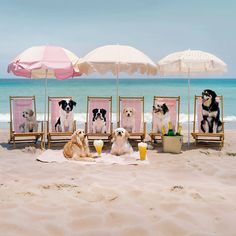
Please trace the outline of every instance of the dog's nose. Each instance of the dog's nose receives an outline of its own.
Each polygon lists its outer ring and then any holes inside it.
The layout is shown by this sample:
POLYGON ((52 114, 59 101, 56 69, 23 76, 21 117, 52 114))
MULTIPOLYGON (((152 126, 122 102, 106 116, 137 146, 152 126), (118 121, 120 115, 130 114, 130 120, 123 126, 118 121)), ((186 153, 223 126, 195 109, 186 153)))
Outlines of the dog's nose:
POLYGON ((128 114, 128 117, 130 117, 130 114, 128 114))

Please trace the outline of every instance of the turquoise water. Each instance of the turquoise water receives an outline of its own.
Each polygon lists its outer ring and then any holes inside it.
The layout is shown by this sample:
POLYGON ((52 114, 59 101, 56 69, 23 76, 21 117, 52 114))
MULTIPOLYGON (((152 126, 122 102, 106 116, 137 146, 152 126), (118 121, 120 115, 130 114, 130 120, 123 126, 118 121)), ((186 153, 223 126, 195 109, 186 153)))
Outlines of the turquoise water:
MULTIPOLYGON (((183 79, 132 79, 120 79, 119 94, 121 96, 145 96, 145 112, 147 121, 149 123, 152 106, 153 96, 181 96, 181 116, 182 122, 187 122, 187 80, 183 79)), ((113 112, 116 112, 116 79, 97 79, 71 79, 60 81, 53 79, 48 79, 48 96, 72 96, 78 103, 75 112, 86 114, 87 96, 113 96, 113 112)), ((0 90, 1 94, 0 105, 0 122, 5 122, 9 120, 9 96, 27 96, 36 95, 37 109, 39 113, 43 113, 44 109, 44 96, 45 80, 21 79, 0 79, 0 90)), ((224 114, 226 123, 226 127, 228 126, 236 128, 236 79, 191 79, 191 115, 193 112, 193 99, 195 94, 197 95, 201 94, 202 90, 208 88, 214 90, 219 95, 224 95, 224 114)))

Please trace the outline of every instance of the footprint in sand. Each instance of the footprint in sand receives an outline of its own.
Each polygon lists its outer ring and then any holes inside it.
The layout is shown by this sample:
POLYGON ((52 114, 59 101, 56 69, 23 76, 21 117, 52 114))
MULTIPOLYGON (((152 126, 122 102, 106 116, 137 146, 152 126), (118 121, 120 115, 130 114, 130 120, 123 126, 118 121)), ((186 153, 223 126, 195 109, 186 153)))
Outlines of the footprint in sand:
POLYGON ((194 199, 198 200, 199 198, 199 200, 203 198, 202 197, 199 193, 195 192, 196 193, 190 193, 190 196, 194 199))
POLYGON ((184 188, 182 185, 181 185, 175 185, 171 187, 170 191, 173 192, 180 192, 185 189, 184 188))

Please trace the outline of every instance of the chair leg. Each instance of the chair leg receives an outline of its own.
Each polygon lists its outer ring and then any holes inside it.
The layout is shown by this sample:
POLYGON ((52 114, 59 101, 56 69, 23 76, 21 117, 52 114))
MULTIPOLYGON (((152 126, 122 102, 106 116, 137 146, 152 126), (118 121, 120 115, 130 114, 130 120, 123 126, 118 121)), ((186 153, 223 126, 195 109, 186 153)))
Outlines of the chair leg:
POLYGON ((41 135, 41 146, 40 144, 41 149, 45 148, 45 146, 43 145, 45 145, 43 141, 43 135, 41 135))
POLYGON ((14 135, 12 140, 13 142, 13 147, 15 150, 16 147, 15 138, 14 135))
POLYGON ((48 147, 50 150, 51 146, 51 139, 49 134, 47 138, 48 138, 48 147))

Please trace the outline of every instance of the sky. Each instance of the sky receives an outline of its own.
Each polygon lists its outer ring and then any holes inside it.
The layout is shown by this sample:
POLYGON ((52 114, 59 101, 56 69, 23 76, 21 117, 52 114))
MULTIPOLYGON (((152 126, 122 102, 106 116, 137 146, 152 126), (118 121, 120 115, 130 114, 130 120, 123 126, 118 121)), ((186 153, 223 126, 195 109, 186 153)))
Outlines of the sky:
POLYGON ((97 47, 109 44, 120 44, 133 46, 146 54, 155 62, 172 52, 190 49, 194 49, 206 51, 216 55, 228 64, 228 71, 223 77, 236 78, 236 0, 230 0, 112 0, 40 0, 36 1, 32 0, 0 0, 0 78, 8 78, 13 76, 7 73, 7 66, 10 61, 20 53, 26 49, 32 46, 49 44, 63 47, 75 53, 78 57, 82 57, 97 47))

